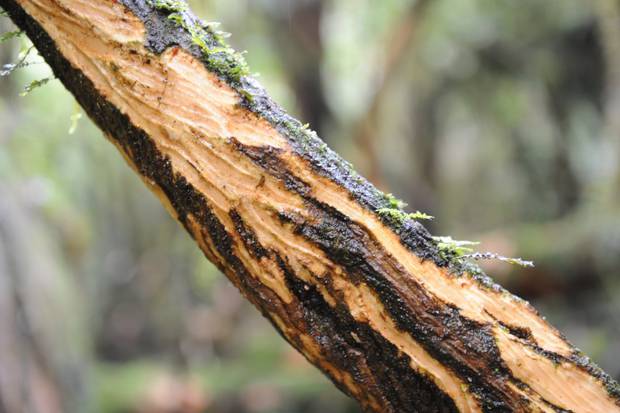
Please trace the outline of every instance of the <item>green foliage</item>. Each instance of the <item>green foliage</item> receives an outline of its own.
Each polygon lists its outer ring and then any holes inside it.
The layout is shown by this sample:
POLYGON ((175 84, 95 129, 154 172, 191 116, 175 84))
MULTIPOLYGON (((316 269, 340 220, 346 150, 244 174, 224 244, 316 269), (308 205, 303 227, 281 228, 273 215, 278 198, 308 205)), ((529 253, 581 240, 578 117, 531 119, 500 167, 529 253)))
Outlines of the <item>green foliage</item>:
POLYGON ((81 113, 81 108, 77 102, 74 103, 73 113, 70 118, 71 122, 68 132, 69 135, 73 135, 76 131, 78 127, 79 121, 83 116, 82 111, 81 113))
POLYGON ((0 43, 2 43, 15 38, 22 36, 24 31, 18 30, 15 31, 7 32, 0 35, 0 43))
POLYGON ((18 61, 17 63, 13 63, 5 64, 0 71, 0 77, 5 77, 10 75, 16 70, 30 66, 36 64, 36 62, 35 62, 18 61))
POLYGON ((18 58, 18 62, 14 63, 5 64, 0 71, 0 76, 3 77, 11 75, 14 71, 35 64, 34 62, 27 62, 27 59, 34 48, 33 45, 22 52, 18 58))
MULTIPOLYGON (((27 60, 34 49, 34 46, 31 46, 21 52, 16 63, 5 64, 0 71, 0 77, 5 77, 10 75, 19 69, 27 67, 41 62, 31 62, 27 60)), ((35 80, 25 86, 23 91, 19 96, 25 96, 34 90, 47 84, 49 81, 54 79, 54 76, 35 80)), ((0 43, 10 39, 15 38, 23 34, 23 31, 12 31, 0 36, 0 43)))
POLYGON ((32 92, 32 91, 45 85, 55 78, 53 77, 45 77, 47 78, 38 79, 31 82, 27 85, 25 86, 24 91, 19 95, 23 97, 27 95, 32 92))

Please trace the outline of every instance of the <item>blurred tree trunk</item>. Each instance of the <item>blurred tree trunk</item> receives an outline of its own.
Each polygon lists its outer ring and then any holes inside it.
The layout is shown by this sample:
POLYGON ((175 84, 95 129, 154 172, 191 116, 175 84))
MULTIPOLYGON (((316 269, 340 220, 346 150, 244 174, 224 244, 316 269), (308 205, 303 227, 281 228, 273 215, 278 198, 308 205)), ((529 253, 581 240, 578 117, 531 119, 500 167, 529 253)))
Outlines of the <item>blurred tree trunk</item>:
POLYGON ((606 66, 605 127, 603 134, 605 148, 611 153, 615 161, 616 168, 611 173, 609 179, 602 179, 606 185, 604 191, 607 201, 611 203, 610 207, 616 208, 620 200, 620 165, 620 119, 620 16, 620 4, 613 0, 597 0, 595 4, 598 15, 598 25, 601 36, 606 66))
POLYGON ((306 0, 298 1, 282 0, 275 2, 279 9, 271 11, 269 18, 269 26, 274 32, 273 38, 276 39, 277 51, 287 70, 287 75, 290 79, 290 83, 295 93, 301 116, 314 127, 317 132, 322 133, 333 118, 324 92, 321 73, 323 60, 323 44, 321 36, 321 24, 325 2, 321 0, 306 0))
POLYGON ((412 3, 398 22, 394 26, 384 42, 387 46, 386 57, 382 67, 377 70, 378 83, 373 98, 370 103, 368 110, 358 121, 353 128, 356 138, 356 142, 363 152, 368 179, 380 188, 384 188, 386 185, 382 171, 380 156, 381 141, 380 126, 380 113, 382 106, 387 99, 390 83, 400 78, 399 74, 411 53, 419 26, 427 10, 432 3, 430 0, 418 0, 412 3))
POLYGON ((614 381, 582 355, 526 303, 502 289, 474 267, 463 262, 455 245, 438 242, 419 224, 401 210, 396 200, 379 192, 299 122, 286 114, 253 79, 248 77, 238 57, 224 47, 219 36, 177 1, 113 0, 0 0, 16 24, 24 29, 60 79, 148 185, 212 260, 288 341, 369 412, 522 411, 620 412, 620 391, 614 381))
MULTIPOLYGON (((78 316, 67 317, 66 314, 79 314, 81 310, 72 285, 63 272, 51 242, 37 224, 39 220, 27 197, 14 194, 18 190, 0 184, 0 289, 0 412, 15 413, 44 413, 83 412, 87 394, 85 370, 82 364, 84 355, 81 336, 84 332, 77 323, 78 316)), ((22 193, 29 193, 22 188, 22 193)))

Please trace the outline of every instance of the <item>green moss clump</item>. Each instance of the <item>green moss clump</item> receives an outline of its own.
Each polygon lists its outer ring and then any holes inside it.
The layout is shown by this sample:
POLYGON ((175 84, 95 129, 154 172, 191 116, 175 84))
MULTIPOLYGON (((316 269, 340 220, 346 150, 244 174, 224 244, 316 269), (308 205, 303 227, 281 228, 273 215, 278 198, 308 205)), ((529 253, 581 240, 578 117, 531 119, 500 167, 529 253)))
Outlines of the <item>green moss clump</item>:
POLYGON ((388 205, 388 207, 378 209, 377 213, 399 227, 407 220, 431 220, 435 218, 428 214, 418 211, 411 213, 404 212, 403 210, 408 204, 401 200, 396 198, 392 193, 382 193, 382 196, 388 205))
POLYGON ((46 77, 48 78, 38 79, 33 81, 27 85, 25 86, 24 91, 20 93, 20 96, 25 96, 32 92, 32 91, 45 85, 55 78, 56 77, 46 77))
MULTIPOLYGON (((243 52, 237 52, 226 43, 225 39, 229 34, 215 29, 220 24, 215 22, 205 23, 195 21, 187 16, 185 12, 189 10, 187 3, 181 0, 149 0, 149 4, 156 9, 168 14, 168 19, 176 25, 190 34, 192 43, 199 48, 209 69, 214 72, 239 85, 242 77, 250 75, 250 71, 243 52)), ((246 94, 245 98, 251 101, 246 94)))
POLYGON ((2 43, 11 39, 21 36, 24 32, 20 30, 16 30, 16 31, 7 32, 0 35, 0 43, 2 43))
POLYGON ((254 96, 248 91, 244 89, 239 89, 239 93, 245 98, 247 102, 251 104, 254 103, 254 96))
POLYGON ((179 12, 188 10, 188 6, 186 2, 182 0, 148 0, 149 4, 159 10, 170 12, 179 12))
POLYGON ((455 240, 448 236, 444 236, 440 237, 433 237, 437 244, 440 254, 444 258, 448 259, 455 258, 462 258, 469 254, 474 253, 474 249, 470 247, 479 245, 479 242, 476 242, 464 240, 455 240))
POLYGON ((417 211, 413 213, 409 213, 408 216, 410 219, 417 220, 434 220, 435 217, 425 213, 418 211, 417 211))
POLYGON ((189 30, 189 28, 184 19, 181 13, 177 12, 173 12, 175 13, 171 13, 168 17, 168 19, 175 23, 175 25, 176 25, 183 28, 187 30, 189 30))
POLYGON ((441 257, 449 261, 457 263, 461 263, 465 260, 472 260, 476 261, 485 260, 496 260, 523 267, 534 267, 534 263, 520 258, 513 258, 507 257, 491 252, 475 252, 472 247, 479 245, 479 242, 465 241, 461 241, 455 240, 450 237, 432 237, 436 242, 441 257))
POLYGON ((387 194, 383 194, 383 195, 385 199, 389 204, 391 209, 401 209, 405 208, 408 204, 401 200, 396 198, 393 194, 389 193, 387 194))
POLYGON ((377 210, 378 214, 383 217, 400 227, 407 219, 414 220, 431 220, 435 218, 425 213, 418 211, 412 213, 407 213, 399 209, 393 208, 381 208, 377 210))

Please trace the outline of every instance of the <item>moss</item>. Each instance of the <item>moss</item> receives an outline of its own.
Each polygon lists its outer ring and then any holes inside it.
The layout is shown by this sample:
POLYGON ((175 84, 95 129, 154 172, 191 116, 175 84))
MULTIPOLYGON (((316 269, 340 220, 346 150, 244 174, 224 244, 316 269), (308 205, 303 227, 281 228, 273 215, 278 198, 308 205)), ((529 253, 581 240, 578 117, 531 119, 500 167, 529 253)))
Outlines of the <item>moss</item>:
MULTIPOLYGON (((29 47, 19 59, 18 63, 11 63, 3 65, 0 71, 0 76, 4 77, 12 74, 15 70, 26 67, 33 63, 25 61, 34 47, 29 47)), ((54 77, 49 77, 47 78, 35 80, 25 86, 24 91, 19 96, 25 96, 34 90, 47 84, 49 81, 54 79, 54 77)), ((0 43, 2 43, 19 37, 23 35, 25 31, 19 30, 7 32, 0 34, 0 43)), ((7 15, 3 11, 3 15, 7 15)))
POLYGON ((78 124, 81 118, 83 117, 80 105, 76 102, 75 101, 74 104, 73 108, 73 112, 70 118, 70 127, 68 131, 68 135, 73 135, 76 131, 78 127, 78 124))
POLYGON ((391 223, 398 225, 399 227, 407 220, 432 220, 434 217, 424 213, 417 211, 413 213, 407 213, 399 209, 393 208, 381 208, 377 210, 378 214, 386 219, 391 223))
POLYGON ((187 26, 183 17, 182 14, 181 14, 177 12, 176 12, 169 14, 168 19, 171 21, 176 25, 183 28, 187 30, 189 30, 188 26, 187 26))
POLYGON ((479 253, 481 252, 476 252, 467 255, 464 257, 478 261, 483 260, 497 260, 505 262, 514 265, 525 267, 534 267, 534 263, 531 261, 524 260, 520 258, 516 258, 506 257, 495 253, 487 252, 479 253))
POLYGON ((386 194, 383 194, 385 199, 389 204, 391 209, 392 208, 397 209, 401 209, 405 208, 408 204, 401 200, 396 198, 393 194, 389 193, 386 194))
POLYGON ((416 211, 416 212, 408 214, 409 218, 415 220, 434 220, 435 217, 425 213, 424 212, 416 211))
POLYGON ((246 102, 250 104, 254 103, 254 96, 248 91, 244 89, 240 89, 239 92, 246 101, 246 102))
POLYGON ((20 53, 20 56, 18 61, 14 63, 9 63, 4 65, 0 71, 0 77, 10 76, 14 71, 35 64, 34 62, 28 62, 27 60, 30 54, 34 48, 34 46, 32 46, 20 53))
POLYGON ((464 240, 455 240, 451 237, 447 236, 440 237, 432 237, 437 242, 437 246, 440 252, 440 256, 442 253, 445 257, 458 258, 462 258, 468 254, 470 254, 474 252, 473 246, 479 245, 479 242, 470 241, 464 240))
POLYGON ((13 31, 4 33, 0 35, 0 43, 4 42, 17 37, 21 36, 23 33, 23 31, 19 30, 15 31, 13 31))
POLYGON ((377 209, 377 213, 387 220, 389 223, 394 224, 398 227, 402 226, 406 220, 432 220, 434 217, 425 213, 418 211, 411 213, 404 212, 403 210, 408 204, 397 198, 392 193, 381 193, 384 203, 388 206, 377 209))
POLYGON ((170 12, 179 12, 188 10, 188 6, 186 2, 182 0, 148 0, 149 4, 159 10, 170 12))
POLYGON ((450 237, 432 237, 437 243, 441 257, 453 262, 461 262, 464 260, 472 260, 476 261, 485 260, 496 260, 523 267, 534 267, 534 263, 520 258, 513 258, 507 257, 491 252, 476 252, 472 247, 479 245, 479 242, 465 241, 461 241, 455 240, 450 237))
POLYGON ((38 79, 33 81, 27 85, 25 86, 24 91, 19 95, 21 96, 25 96, 32 92, 34 90, 45 85, 50 81, 56 78, 52 77, 46 77, 48 78, 38 79))
MULTIPOLYGON (((181 0, 148 0, 150 5, 161 12, 167 14, 167 18, 178 27, 190 34, 192 43, 200 49, 204 61, 209 69, 230 81, 239 84, 242 77, 250 75, 250 71, 242 52, 237 52, 226 43, 225 39, 230 34, 216 30, 219 23, 214 22, 206 23, 193 19, 186 13, 189 9, 187 3, 181 0)), ((246 91, 243 95, 246 99, 250 92, 246 91)))

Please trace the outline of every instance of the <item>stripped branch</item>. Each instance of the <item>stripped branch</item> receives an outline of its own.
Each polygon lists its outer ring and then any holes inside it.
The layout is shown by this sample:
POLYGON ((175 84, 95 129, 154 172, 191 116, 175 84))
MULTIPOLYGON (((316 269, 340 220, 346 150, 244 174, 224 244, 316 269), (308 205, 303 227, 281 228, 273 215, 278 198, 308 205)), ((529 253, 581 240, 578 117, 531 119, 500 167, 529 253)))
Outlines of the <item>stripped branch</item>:
POLYGON ((285 113, 248 74, 238 54, 230 50, 214 27, 198 20, 180 0, 0 0, 16 24, 25 31, 58 77, 146 183, 199 244, 204 252, 272 323, 282 336, 369 412, 520 411, 620 412, 620 391, 614 381, 582 355, 526 303, 496 285, 476 268, 441 252, 437 243, 419 223, 407 217, 398 223, 377 211, 395 206, 303 125, 285 113))

